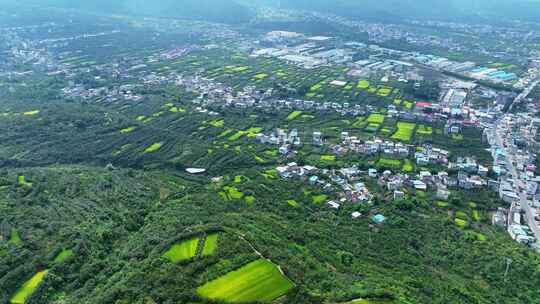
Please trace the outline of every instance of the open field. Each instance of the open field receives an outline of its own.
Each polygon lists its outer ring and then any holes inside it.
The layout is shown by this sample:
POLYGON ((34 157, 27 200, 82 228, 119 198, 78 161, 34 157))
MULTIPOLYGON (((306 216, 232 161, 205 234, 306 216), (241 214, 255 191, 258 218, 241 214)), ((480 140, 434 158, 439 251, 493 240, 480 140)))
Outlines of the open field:
POLYGON ((416 133, 419 135, 432 135, 433 131, 432 127, 423 125, 419 125, 417 128, 416 133))
POLYGON ((18 177, 18 181, 19 185, 31 188, 33 184, 32 183, 32 182, 27 181, 25 176, 23 175, 19 175, 18 177))
POLYGON ((233 186, 226 186, 223 188, 225 191, 226 192, 222 192, 228 200, 229 199, 241 199, 244 197, 244 193, 242 192, 237 188, 233 186))
POLYGON ((399 168, 401 168, 401 161, 399 160, 393 159, 389 159, 381 158, 377 163, 377 165, 384 167, 399 168))
POLYGON ((370 114, 367 120, 368 123, 376 123, 380 124, 383 123, 385 118, 384 115, 380 114, 372 113, 374 114, 370 114))
POLYGON ((43 280, 47 274, 49 270, 44 270, 37 273, 21 287, 11 299, 10 302, 13 304, 24 304, 26 300, 36 289, 43 280))
POLYGON ((158 151, 162 147, 163 143, 155 143, 145 149, 144 152, 145 153, 150 153, 158 151))
POLYGON ((287 117, 287 120, 290 121, 294 120, 295 119, 301 115, 303 113, 300 111, 295 111, 291 112, 287 117))
POLYGON ((401 122, 401 121, 397 123, 397 130, 392 137, 392 139, 394 139, 404 141, 410 141, 412 138, 416 124, 407 122, 401 122))
POLYGON ((263 259, 259 259, 225 275, 198 288, 197 291, 203 297, 216 300, 221 300, 234 303, 251 302, 257 301, 264 302, 269 302, 285 294, 294 287, 294 284, 280 272, 276 266, 267 260, 263 259))
POLYGON ((217 248, 219 234, 215 233, 207 236, 205 241, 204 246, 202 253, 203 256, 208 256, 214 254, 214 253, 217 248))
POLYGON ((404 162, 402 169, 402 171, 406 173, 411 172, 414 170, 414 167, 412 162, 408 159, 407 158, 404 162))
POLYGON ((336 156, 334 155, 322 155, 320 158, 321 161, 332 162, 336 160, 336 156))
POLYGON ((174 263, 192 258, 196 256, 198 244, 199 244, 199 238, 194 238, 174 245, 167 251, 162 255, 167 258, 174 263))
POLYGON ((70 249, 64 249, 58 254, 54 260, 55 263, 60 263, 64 261, 66 259, 72 256, 73 255, 73 251, 70 249))
POLYGON ((15 245, 21 245, 22 243, 22 241, 18 232, 16 228, 12 227, 11 230, 10 234, 10 238, 9 242, 15 245))

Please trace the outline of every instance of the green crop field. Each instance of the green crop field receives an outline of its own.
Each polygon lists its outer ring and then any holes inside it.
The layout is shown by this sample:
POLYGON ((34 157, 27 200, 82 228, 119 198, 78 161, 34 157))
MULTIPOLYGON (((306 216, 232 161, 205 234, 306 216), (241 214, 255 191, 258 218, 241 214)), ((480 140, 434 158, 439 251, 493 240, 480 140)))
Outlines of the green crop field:
POLYGON ((312 201, 313 199, 313 203, 318 204, 320 204, 327 200, 328 196, 323 194, 315 196, 313 196, 312 201))
POLYGON ((388 87, 380 87, 377 92, 378 95, 384 97, 385 97, 389 96, 392 91, 392 88, 388 87))
POLYGON ((54 260, 55 263, 60 263, 64 261, 66 259, 72 256, 73 255, 73 251, 70 249, 64 249, 58 254, 54 260))
POLYGON ((432 127, 423 125, 419 125, 417 128, 416 133, 420 135, 432 135, 433 131, 432 127))
POLYGON ((120 129, 120 133, 125 134, 133 132, 136 128, 135 126, 130 126, 132 127, 125 128, 121 130, 120 129))
POLYGON ((203 256, 208 256, 214 254, 214 253, 217 248, 219 234, 215 233, 214 234, 208 235, 205 241, 204 247, 202 253, 203 256))
POLYGON ((322 161, 332 162, 336 160, 336 156, 334 155, 322 155, 320 158, 321 162, 322 161))
POLYGON ((225 196, 229 199, 241 199, 244 197, 244 193, 239 190, 238 188, 231 186, 226 186, 222 188, 227 192, 224 192, 225 196))
POLYGON ((34 110, 32 111, 24 112, 23 115, 26 116, 34 116, 40 113, 40 110, 34 110))
POLYGON ((43 280, 47 274, 49 270, 44 270, 37 273, 20 288, 12 298, 10 301, 13 304, 24 304, 26 300, 35 290, 43 280))
POLYGON ((298 206, 298 202, 295 200, 287 200, 287 203, 291 206, 296 207, 298 206))
POLYGON ((416 124, 407 122, 398 122, 397 125, 397 130, 392 137, 392 139, 394 139, 404 141, 410 141, 412 138, 413 134, 416 124))
POLYGON ((198 294, 206 298, 225 301, 234 303, 253 302, 270 302, 285 294, 293 288, 294 284, 280 272, 276 266, 267 260, 263 259, 259 259, 244 266, 202 286, 197 289, 198 294))
POLYGON ((32 187, 33 184, 32 183, 27 181, 25 176, 24 175, 20 175, 19 177, 18 175, 18 182, 21 186, 30 187, 28 188, 32 187))
POLYGON ((390 159, 381 158, 377 163, 377 165, 385 167, 401 168, 401 162, 400 160, 390 159))
POLYGON ((13 228, 11 228, 10 239, 10 241, 9 242, 15 245, 21 245, 22 243, 22 241, 18 232, 17 229, 13 228))
POLYGON ((185 260, 195 257, 199 241, 199 238, 194 238, 174 245, 167 251, 162 255, 167 258, 174 263, 185 260))
POLYGON ((163 143, 155 143, 153 144, 144 150, 144 153, 151 153, 157 151, 162 148, 163 143))
POLYGON ((301 115, 303 113, 300 111, 294 111, 290 113, 287 118, 288 121, 291 121, 295 119, 301 115))
POLYGON ((370 123, 366 126, 365 131, 370 132, 375 132, 379 129, 381 125, 377 123, 370 123))
POLYGON ((407 158, 404 162, 403 166, 402 171, 408 173, 408 172, 412 172, 414 170, 413 163, 408 159, 407 158))
POLYGON ((376 123, 380 124, 383 123, 385 118, 384 115, 380 114, 372 113, 374 114, 370 114, 367 120, 368 123, 376 123))
POLYGON ((455 224, 460 227, 465 227, 468 223, 468 221, 462 219, 456 218, 455 220, 455 224))
POLYGON ((370 82, 366 80, 359 80, 357 87, 359 89, 365 89, 369 88, 370 84, 370 82))

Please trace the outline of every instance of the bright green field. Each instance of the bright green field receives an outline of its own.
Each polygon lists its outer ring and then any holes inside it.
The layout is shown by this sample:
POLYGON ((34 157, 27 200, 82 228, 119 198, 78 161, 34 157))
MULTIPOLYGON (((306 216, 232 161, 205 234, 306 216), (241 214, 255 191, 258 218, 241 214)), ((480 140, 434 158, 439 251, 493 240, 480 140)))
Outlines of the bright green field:
POLYGON ((397 125, 397 129, 396 133, 392 136, 392 140, 393 139, 404 141, 410 141, 413 135, 414 130, 416 125, 414 123, 404 122, 398 122, 397 125))
POLYGON ((406 159, 403 165, 402 171, 405 172, 412 172, 414 169, 412 162, 408 159, 406 159))
POLYGON ((120 133, 125 134, 133 132, 136 128, 135 126, 130 126, 132 127, 125 128, 120 130, 120 133))
POLYGON ((150 153, 154 152, 158 150, 162 147, 163 143, 155 143, 144 150, 145 153, 150 153))
POLYGON ((263 259, 259 259, 225 275, 198 288, 197 291, 200 295, 206 298, 236 303, 261 301, 259 302, 269 302, 285 294, 294 287, 294 284, 279 271, 275 265, 268 261, 263 259))
POLYGON ((369 88, 370 84, 370 82, 366 80, 360 80, 357 85, 357 88, 360 89, 365 89, 369 88))
POLYGON ((294 111, 290 113, 287 118, 288 121, 291 121, 300 116, 303 113, 300 111, 294 111))
POLYGON ((367 120, 368 123, 376 123, 380 124, 383 123, 385 118, 384 115, 380 114, 372 113, 374 114, 370 114, 367 120))
POLYGON ((217 233, 213 233, 215 234, 208 235, 205 241, 204 247, 202 253, 203 256, 208 256, 213 254, 217 248, 218 240, 219 236, 217 233))
POLYGON ((32 111, 24 112, 23 115, 26 116, 34 116, 40 113, 40 110, 34 110, 32 111))
POLYGON ((400 168, 401 166, 401 162, 400 160, 392 159, 388 159, 382 158, 376 163, 380 166, 389 167, 400 168))
POLYGON ((22 241, 18 232, 14 227, 13 229, 12 227, 10 236, 10 240, 9 242, 15 245, 21 245, 22 243, 22 241))
POLYGON ((20 175, 19 177, 18 175, 18 183, 22 186, 28 187, 32 187, 33 184, 32 183, 27 181, 25 176, 24 175, 20 175))
POLYGON ((336 156, 334 155, 322 155, 320 158, 321 161, 334 161, 336 160, 336 156))
POLYGON ((313 203, 318 204, 320 204, 327 200, 328 196, 323 194, 315 196, 313 196, 312 201, 313 199, 313 203))
POLYGON ((178 244, 173 245, 169 250, 165 252, 163 256, 167 258, 174 263, 185 260, 195 257, 199 241, 198 237, 188 240, 184 241, 178 244))
POLYGON ((239 190, 238 188, 231 186, 226 186, 225 185, 224 190, 228 191, 225 193, 232 199, 241 199, 244 197, 244 193, 239 190))
POLYGON ((12 298, 10 301, 13 304, 24 304, 26 299, 27 298, 32 294, 42 281, 45 277, 48 272, 48 270, 44 270, 44 271, 39 272, 33 276, 30 280, 23 284, 23 285, 12 298))
POLYGON ((54 260, 55 263, 60 263, 62 262, 69 257, 70 257, 73 255, 73 251, 69 249, 63 249, 54 260))

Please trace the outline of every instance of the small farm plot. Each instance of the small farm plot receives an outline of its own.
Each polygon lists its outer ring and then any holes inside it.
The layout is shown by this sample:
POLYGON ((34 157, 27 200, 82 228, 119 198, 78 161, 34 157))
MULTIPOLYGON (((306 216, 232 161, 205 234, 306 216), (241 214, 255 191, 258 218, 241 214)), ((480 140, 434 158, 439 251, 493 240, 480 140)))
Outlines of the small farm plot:
POLYGON ((412 138, 416 125, 415 123, 403 122, 398 122, 397 125, 397 130, 392 137, 392 139, 404 141, 410 141, 412 138))
POLYGON ((382 114, 373 113, 368 116, 367 122, 370 123, 375 123, 380 124, 384 122, 385 116, 382 114))
POLYGON ((391 159, 381 158, 377 161, 377 165, 381 167, 398 169, 401 168, 401 161, 396 159, 391 159))
POLYGON ((419 125, 416 131, 417 135, 421 135, 426 136, 432 135, 433 131, 432 127, 431 126, 419 125))
POLYGON ((9 303, 16 304, 24 304, 27 298, 31 296, 38 287, 48 273, 48 270, 44 270, 37 273, 20 288, 12 298, 9 303))
POLYGON ((214 234, 208 235, 206 238, 203 249, 202 254, 204 256, 208 256, 213 255, 217 248, 218 242, 219 234, 215 233, 214 234))
POLYGON ((194 238, 174 245, 167 251, 162 255, 167 258, 174 263, 181 261, 190 259, 195 257, 197 253, 197 250, 199 242, 199 238, 194 238))
POLYGON ((294 286, 293 282, 283 275, 275 265, 269 261, 264 259, 259 259, 244 266, 202 286, 197 289, 198 294, 206 298, 214 300, 220 300, 234 303, 257 302, 270 302, 290 291, 294 286))

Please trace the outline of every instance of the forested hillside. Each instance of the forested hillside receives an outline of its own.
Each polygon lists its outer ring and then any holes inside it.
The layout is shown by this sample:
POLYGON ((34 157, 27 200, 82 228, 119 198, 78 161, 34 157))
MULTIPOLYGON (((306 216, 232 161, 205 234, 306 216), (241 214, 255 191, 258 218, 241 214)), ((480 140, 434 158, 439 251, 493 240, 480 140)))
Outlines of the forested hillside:
MULTIPOLYGON (((453 198, 447 206, 422 199, 396 204, 388 203, 385 192, 374 183, 369 186, 381 192, 372 206, 348 206, 337 213, 316 202, 323 192, 300 181, 281 181, 270 166, 253 160, 250 144, 240 146, 241 154, 230 150, 210 151, 213 134, 223 133, 218 123, 209 124, 198 115, 175 112, 151 115, 163 109, 162 100, 136 105, 86 105, 81 112, 74 103, 7 105, 10 114, 1 118, 2 135, 0 187, 2 223, 0 250, 0 303, 7 303, 23 282, 40 272, 47 271, 45 281, 26 303, 213 303, 200 297, 196 290, 210 281, 262 257, 279 266, 294 285, 284 303, 343 302, 358 298, 377 300, 386 303, 495 303, 502 298, 508 303, 534 303, 538 296, 540 258, 532 252, 511 241, 505 233, 491 226, 487 217, 465 229, 455 226, 453 212, 474 207, 482 213, 495 208, 495 200, 486 192, 470 192, 453 198), (206 254, 195 247, 178 262, 172 262, 167 258, 170 247, 194 238, 209 240, 216 232, 219 236, 214 250, 206 254), (372 225, 369 217, 354 220, 348 215, 354 210, 370 213, 374 208, 388 217, 384 226, 372 225), (197 177, 184 174, 182 163, 209 167, 210 175, 197 177), (133 119, 144 115, 154 118, 133 128, 133 119), (512 258, 512 266, 505 281, 506 258, 512 258)), ((250 119, 231 119, 238 129, 253 123, 250 119)), ((239 112, 228 117, 250 117, 239 112)), ((176 107, 188 106, 175 100, 176 107)))

